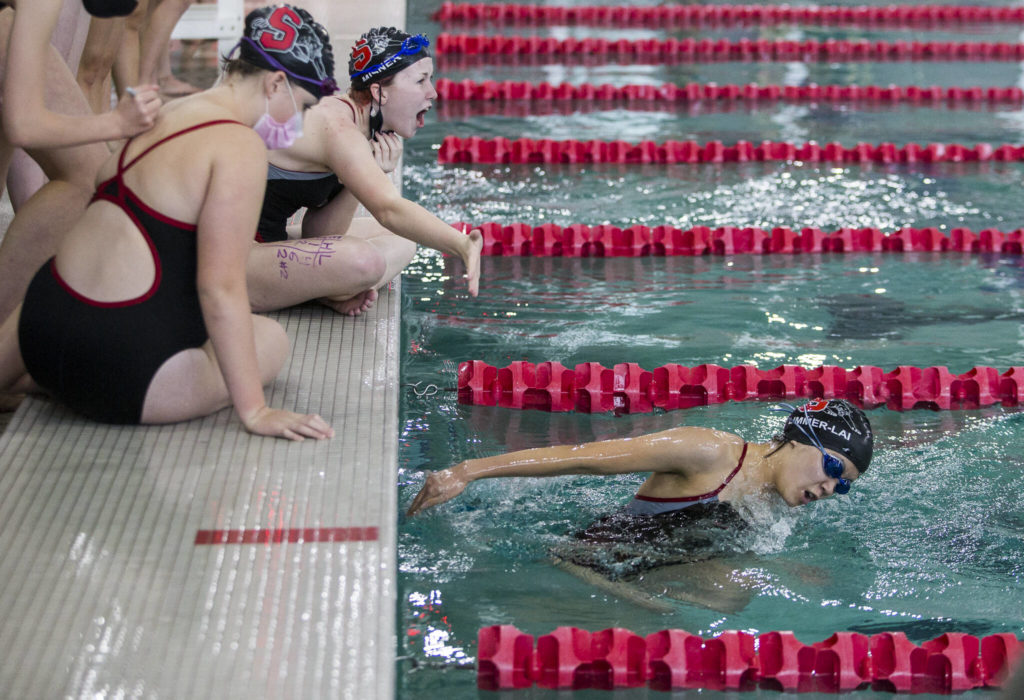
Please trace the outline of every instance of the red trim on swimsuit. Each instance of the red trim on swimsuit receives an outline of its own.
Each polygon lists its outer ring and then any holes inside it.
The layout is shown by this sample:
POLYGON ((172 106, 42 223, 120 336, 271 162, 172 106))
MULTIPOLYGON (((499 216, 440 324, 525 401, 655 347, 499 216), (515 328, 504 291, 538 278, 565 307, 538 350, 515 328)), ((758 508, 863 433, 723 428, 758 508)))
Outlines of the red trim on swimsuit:
POLYGON ((748 443, 744 443, 741 455, 736 466, 721 485, 714 490, 701 495, 672 498, 664 498, 635 495, 633 499, 651 502, 664 503, 690 502, 706 500, 716 497, 730 482, 736 475, 742 467, 748 447, 748 443))
POLYGON ((350 102, 346 100, 341 96, 336 96, 336 98, 344 104, 349 107, 353 114, 353 118, 354 122, 358 122, 357 113, 355 108, 350 102))
POLYGON ((148 153, 165 142, 204 127, 220 124, 240 124, 234 120, 218 119, 194 125, 165 136, 149 146, 125 165, 124 160, 128 149, 134 138, 128 140, 119 155, 115 174, 99 184, 90 203, 98 201, 106 201, 120 208, 130 219, 147 244, 154 264, 154 279, 148 290, 141 295, 133 298, 111 302, 102 302, 83 295, 72 288, 57 271, 56 256, 50 260, 50 267, 53 277, 68 294, 81 302, 100 308, 117 308, 131 306, 142 303, 150 299, 159 287, 162 277, 162 267, 159 255, 151 238, 144 225, 127 205, 127 199, 146 214, 161 222, 178 229, 185 233, 195 233, 198 226, 194 223, 183 222, 165 215, 146 204, 123 180, 123 174, 148 153), (118 185, 117 196, 104 191, 111 184, 118 185))

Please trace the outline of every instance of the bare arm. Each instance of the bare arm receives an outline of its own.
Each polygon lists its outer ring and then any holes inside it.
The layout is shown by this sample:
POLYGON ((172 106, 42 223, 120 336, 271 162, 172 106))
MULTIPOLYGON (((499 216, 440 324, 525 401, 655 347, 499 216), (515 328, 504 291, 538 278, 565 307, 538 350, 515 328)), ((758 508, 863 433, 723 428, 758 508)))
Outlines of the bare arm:
POLYGON ((99 115, 71 115, 54 112, 46 107, 46 94, 49 62, 53 53, 50 42, 61 8, 61 0, 33 0, 18 3, 5 57, 3 91, 3 120, 5 133, 12 144, 25 148, 50 148, 121 139, 144 131, 153 126, 161 102, 154 86, 138 86, 134 96, 125 94, 116 110, 99 115))
POLYGON ((219 128, 216 137, 218 146, 211 158, 210 177, 198 222, 198 261, 197 284, 203 316, 233 405, 246 428, 254 433, 300 440, 305 436, 320 438, 329 437, 334 433, 319 416, 309 416, 271 409, 266 405, 257 358, 253 326, 246 284, 246 261, 251 247, 251 232, 255 230, 266 181, 265 149, 254 131, 229 126, 219 128))
POLYGON ((681 427, 638 437, 588 443, 574 446, 553 446, 514 452, 487 458, 464 461, 451 468, 430 474, 407 512, 409 516, 455 497, 470 483, 479 479, 516 476, 541 477, 574 474, 606 474, 661 472, 691 476, 714 466, 722 458, 722 452, 743 441, 739 437, 728 433, 695 427, 681 427))
MULTIPOLYGON (((337 195, 321 208, 308 210, 302 220, 302 237, 305 238, 344 234, 350 227, 359 203, 351 189, 346 187, 337 195)), ((385 174, 395 171, 403 150, 401 140, 396 134, 379 134, 370 144, 375 160, 385 174)))
POLYGON ((337 108, 321 102, 317 109, 327 108, 313 126, 323 130, 321 141, 324 145, 323 159, 329 167, 381 225, 400 236, 447 254, 460 257, 466 266, 467 283, 471 296, 478 293, 482 234, 476 230, 468 236, 450 226, 419 205, 403 198, 392 182, 377 163, 370 143, 353 125, 350 118, 343 111, 332 116, 329 110, 337 108))

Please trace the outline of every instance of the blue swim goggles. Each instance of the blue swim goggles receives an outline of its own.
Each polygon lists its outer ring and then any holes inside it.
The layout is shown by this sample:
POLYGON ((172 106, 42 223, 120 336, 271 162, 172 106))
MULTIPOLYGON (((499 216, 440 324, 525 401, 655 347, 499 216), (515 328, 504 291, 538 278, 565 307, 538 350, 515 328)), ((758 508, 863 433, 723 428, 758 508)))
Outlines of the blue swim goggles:
POLYGON ((418 35, 409 36, 403 41, 398 51, 391 55, 381 62, 370 66, 360 71, 350 74, 350 78, 354 79, 365 74, 370 73, 384 72, 393 66, 398 60, 404 56, 414 56, 428 49, 430 45, 429 39, 423 34, 416 34, 418 35))
MULTIPOLYGON (((793 424, 811 441, 812 446, 816 447, 822 454, 822 465, 824 473, 830 478, 836 478, 837 482, 833 492, 843 496, 849 492, 852 484, 851 480, 842 478, 844 467, 840 459, 828 453, 816 435, 812 426, 808 424, 807 429, 795 421, 793 424)), ((786 404, 782 404, 791 412, 798 409, 786 404)), ((805 409, 804 416, 808 415, 805 409)))

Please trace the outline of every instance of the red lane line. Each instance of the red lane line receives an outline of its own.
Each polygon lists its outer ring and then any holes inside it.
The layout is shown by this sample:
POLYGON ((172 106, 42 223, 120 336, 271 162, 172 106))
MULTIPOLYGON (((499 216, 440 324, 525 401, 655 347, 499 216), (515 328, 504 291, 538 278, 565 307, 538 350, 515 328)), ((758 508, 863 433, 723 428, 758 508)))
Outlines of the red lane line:
POLYGON ((637 143, 595 140, 585 141, 518 138, 520 139, 445 136, 438 151, 438 162, 444 164, 550 163, 555 164, 615 163, 622 164, 672 164, 793 161, 839 163, 909 163, 1015 161, 1024 160, 1024 148, 1010 144, 995 146, 984 142, 969 146, 953 143, 907 144, 901 147, 887 141, 876 145, 860 142, 848 148, 837 142, 819 143, 813 140, 802 144, 766 141, 755 143, 742 140, 728 146, 719 141, 704 142, 671 140, 660 144, 649 140, 637 143))
POLYGON ((549 102, 559 100, 636 103, 641 102, 687 103, 713 101, 859 102, 888 103, 906 102, 925 105, 964 103, 974 106, 980 103, 1018 103, 1024 100, 1024 90, 1016 86, 996 87, 965 86, 961 87, 874 85, 780 85, 693 83, 652 85, 560 84, 507 81, 455 81, 441 77, 435 84, 439 97, 443 101, 485 101, 489 105, 497 101, 532 101, 549 102))
POLYGON ((460 4, 444 2, 431 18, 445 24, 464 24, 485 23, 540 26, 648 27, 722 25, 771 26, 781 24, 820 24, 832 26, 911 26, 927 29, 968 24, 1018 24, 1024 21, 1024 7, 1001 7, 918 5, 893 5, 885 7, 859 7, 837 6, 799 7, 764 5, 600 6, 571 6, 504 4, 460 4))
POLYGON ((264 528, 197 530, 194 545, 250 544, 313 542, 338 542, 377 541, 379 532, 377 527, 313 527, 309 528, 264 528))
POLYGON ((1024 254, 1024 228, 1006 232, 995 229, 985 229, 975 232, 965 227, 954 227, 946 234, 934 227, 904 227, 888 233, 871 227, 848 227, 829 232, 813 227, 792 228, 781 226, 770 228, 725 226, 713 228, 698 226, 686 229, 665 225, 652 226, 636 225, 622 228, 605 224, 598 225, 576 224, 565 226, 549 223, 536 226, 520 222, 506 225, 496 222, 471 223, 454 221, 450 226, 461 231, 480 230, 483 236, 482 256, 564 257, 624 257, 730 255, 742 254, 877 253, 938 252, 1019 255, 1024 254))
POLYGON ((439 58, 455 56, 474 56, 558 63, 582 60, 591 61, 626 60, 632 62, 771 61, 1018 61, 1024 59, 1024 44, 1005 42, 909 41, 889 41, 862 39, 789 40, 747 39, 644 39, 640 40, 591 38, 578 39, 529 36, 495 36, 440 33, 436 39, 436 54, 439 58))

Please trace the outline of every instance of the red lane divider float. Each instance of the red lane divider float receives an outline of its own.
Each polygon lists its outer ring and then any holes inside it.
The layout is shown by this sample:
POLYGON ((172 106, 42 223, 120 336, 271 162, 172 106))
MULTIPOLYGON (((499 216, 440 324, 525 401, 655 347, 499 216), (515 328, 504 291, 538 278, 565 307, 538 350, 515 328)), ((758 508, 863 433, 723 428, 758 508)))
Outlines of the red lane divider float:
POLYGON ((887 234, 876 228, 844 228, 828 233, 816 228, 803 228, 798 232, 781 226, 768 230, 753 227, 694 227, 686 230, 664 225, 652 227, 637 225, 625 228, 609 225, 574 224, 564 227, 551 223, 535 226, 523 223, 504 225, 494 222, 479 224, 456 222, 451 225, 458 230, 481 230, 483 237, 482 256, 576 257, 622 257, 875 252, 935 252, 990 253, 1017 255, 1024 253, 1024 229, 1006 232, 988 228, 976 233, 966 228, 953 228, 948 236, 935 228, 903 228, 887 234))
POLYGON ((811 369, 789 364, 763 371, 749 364, 728 368, 709 363, 690 367, 670 363, 650 371, 634 363, 620 363, 608 368, 596 362, 581 363, 570 369, 553 360, 535 364, 517 360, 500 369, 477 359, 460 363, 458 370, 458 401, 462 404, 560 412, 577 411, 584 412, 649 413, 656 409, 674 410, 733 401, 793 401, 805 398, 844 398, 863 408, 883 406, 893 410, 927 409, 934 410, 970 409, 997 404, 1019 406, 1024 398, 1024 367, 1012 367, 1002 372, 990 367, 976 367, 960 375, 950 373, 945 366, 924 367, 900 366, 889 372, 874 366, 859 366, 851 370, 827 364, 811 369))
POLYGON ((757 686, 786 692, 847 692, 863 687, 902 693, 952 693, 981 687, 1000 688, 1024 657, 1024 643, 1008 632, 981 637, 951 631, 917 646, 901 632, 885 632, 869 636, 843 630, 818 643, 804 644, 790 631, 774 631, 756 636, 742 631, 726 631, 710 640, 678 629, 667 629, 642 637, 626 629, 612 628, 592 633, 578 628, 560 627, 536 639, 511 625, 496 625, 478 630, 477 687, 492 690, 537 686, 562 689, 649 687, 660 691, 676 688, 751 689, 757 686))
POLYGON ((523 163, 566 164, 589 163, 650 164, 674 164, 795 161, 834 163, 912 163, 1018 161, 1024 159, 1024 147, 1010 144, 995 146, 985 143, 969 146, 953 143, 908 144, 901 146, 885 142, 875 145, 862 142, 848 148, 837 142, 821 144, 811 141, 801 144, 765 141, 756 144, 749 141, 737 141, 733 146, 714 140, 702 144, 695 141, 678 141, 629 143, 624 141, 521 139, 446 136, 438 150, 438 162, 443 164, 464 163, 488 164, 523 163))
POLYGON ((457 82, 442 77, 435 85, 441 100, 532 100, 566 100, 622 102, 626 103, 645 102, 685 103, 710 101, 858 102, 862 101, 886 103, 1018 103, 1024 100, 1024 90, 1018 87, 982 87, 896 86, 816 85, 784 86, 780 85, 689 83, 682 85, 668 83, 660 85, 627 85, 623 86, 583 84, 578 85, 486 80, 479 83, 468 79, 457 82))
POLYGON ((970 24, 1019 24, 1024 22, 1024 8, 939 5, 892 5, 884 7, 725 5, 635 6, 545 6, 514 4, 476 4, 444 2, 432 16, 435 21, 446 23, 495 23, 539 26, 566 25, 663 28, 667 26, 742 25, 812 24, 834 26, 898 26, 937 27, 970 24))
POLYGON ((812 39, 796 40, 681 38, 631 40, 627 39, 583 38, 556 39, 552 37, 467 35, 440 33, 435 40, 437 56, 475 55, 556 59, 561 62, 598 58, 656 62, 743 61, 985 61, 1018 61, 1024 58, 1024 44, 1001 42, 888 41, 861 39, 812 39))

